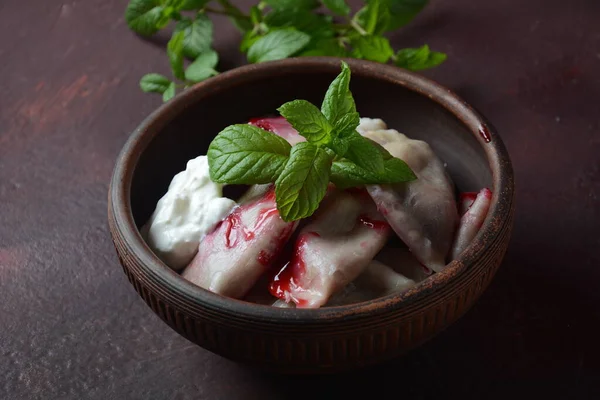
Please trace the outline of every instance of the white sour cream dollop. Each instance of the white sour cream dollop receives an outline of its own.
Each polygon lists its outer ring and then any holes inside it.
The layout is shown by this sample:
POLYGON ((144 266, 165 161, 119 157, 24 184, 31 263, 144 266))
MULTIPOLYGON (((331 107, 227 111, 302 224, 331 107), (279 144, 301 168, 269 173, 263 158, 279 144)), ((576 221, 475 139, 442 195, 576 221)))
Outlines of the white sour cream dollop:
POLYGON ((207 156, 200 156, 187 162, 186 170, 179 173, 173 178, 166 194, 158 201, 157 206, 150 219, 142 229, 142 234, 148 244, 159 258, 174 270, 179 270, 185 267, 197 253, 199 244, 203 238, 213 230, 217 224, 227 216, 237 204, 233 200, 223 197, 223 185, 210 180, 207 156))
POLYGON ((356 129, 361 135, 365 135, 366 132, 371 131, 383 130, 387 129, 387 124, 381 119, 377 118, 371 119, 373 118, 360 118, 360 122, 358 127, 356 129))

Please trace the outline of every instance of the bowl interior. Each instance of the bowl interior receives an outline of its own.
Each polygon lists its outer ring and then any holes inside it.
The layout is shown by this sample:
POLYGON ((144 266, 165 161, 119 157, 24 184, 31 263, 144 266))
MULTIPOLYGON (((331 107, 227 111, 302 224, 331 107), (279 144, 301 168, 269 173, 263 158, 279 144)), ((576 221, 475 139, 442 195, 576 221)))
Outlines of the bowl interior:
MULTIPOLYGON (((285 102, 296 99, 306 99, 319 106, 328 86, 339 70, 330 68, 296 68, 268 73, 255 73, 241 79, 222 80, 211 89, 191 90, 185 97, 185 102, 162 113, 163 118, 152 127, 157 130, 141 155, 134 171, 131 192, 131 208, 136 225, 139 229, 151 215, 159 199, 166 191, 173 176, 184 169, 188 160, 206 153, 208 145, 217 133, 230 124, 247 122, 250 118, 277 114, 276 109, 285 102)), ((491 169, 481 142, 457 117, 427 96, 389 81, 369 70, 353 69, 351 89, 362 117, 382 118, 388 125, 412 138, 424 140, 432 146, 436 153, 445 162, 458 191, 476 191, 482 188, 493 186, 491 169)))

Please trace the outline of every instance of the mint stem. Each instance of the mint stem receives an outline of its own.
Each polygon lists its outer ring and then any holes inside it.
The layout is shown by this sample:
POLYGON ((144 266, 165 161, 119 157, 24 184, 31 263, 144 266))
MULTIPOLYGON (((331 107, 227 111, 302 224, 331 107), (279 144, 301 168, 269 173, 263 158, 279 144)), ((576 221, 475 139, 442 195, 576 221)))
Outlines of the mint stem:
POLYGON ((225 9, 227 9, 231 11, 230 13, 226 13, 226 15, 233 16, 250 20, 249 16, 244 14, 240 9, 227 0, 218 0, 218 3, 222 5, 225 9))
POLYGON ((363 28, 363 27, 354 20, 353 19, 349 21, 350 26, 351 26, 358 32, 362 35, 364 36, 368 34, 363 28))

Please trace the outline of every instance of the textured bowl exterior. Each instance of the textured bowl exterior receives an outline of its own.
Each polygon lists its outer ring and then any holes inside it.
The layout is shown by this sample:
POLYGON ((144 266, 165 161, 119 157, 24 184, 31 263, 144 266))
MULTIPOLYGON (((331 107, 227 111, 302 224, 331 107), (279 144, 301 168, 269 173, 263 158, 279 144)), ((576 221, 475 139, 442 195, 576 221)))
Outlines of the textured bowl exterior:
MULTIPOLYGON (((353 305, 316 310, 278 309, 226 298, 196 287, 162 265, 143 243, 131 216, 130 189, 133 170, 144 145, 146 130, 162 118, 170 119, 185 107, 185 103, 204 90, 219 90, 219 81, 207 86, 199 85, 160 108, 135 131, 118 160, 109 192, 108 222, 116 250, 128 280, 150 308, 175 331, 203 348, 233 360, 285 373, 318 373, 342 371, 379 363, 396 357, 435 336, 463 315, 475 302, 490 283, 501 262, 509 242, 514 216, 514 187, 512 167, 507 152, 492 126, 480 115, 450 91, 422 77, 397 68, 356 60, 347 60, 354 72, 386 77, 393 84, 402 85, 437 102, 463 122, 485 147, 493 177, 494 193, 489 214, 482 229, 469 248, 443 272, 436 274, 407 292, 353 305), (488 144, 480 136, 481 129, 493 136, 488 144)), ((298 68, 321 68, 333 71, 339 71, 339 60, 328 58, 300 58, 242 67, 212 79, 244 81, 258 75, 288 70, 291 77, 298 68)))

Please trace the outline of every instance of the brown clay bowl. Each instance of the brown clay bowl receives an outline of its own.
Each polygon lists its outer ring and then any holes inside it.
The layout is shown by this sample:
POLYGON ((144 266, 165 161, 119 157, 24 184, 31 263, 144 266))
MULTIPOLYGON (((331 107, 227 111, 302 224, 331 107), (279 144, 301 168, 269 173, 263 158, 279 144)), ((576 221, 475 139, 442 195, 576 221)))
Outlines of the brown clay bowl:
POLYGON ((479 114, 449 90, 423 77, 394 67, 357 60, 347 60, 352 70, 351 88, 361 115, 382 118, 392 127, 412 137, 426 140, 446 163, 457 188, 462 191, 474 191, 486 186, 493 190, 492 204, 485 223, 470 247, 442 273, 435 274, 407 292, 353 305, 319 309, 278 309, 223 297, 193 285, 165 266, 146 245, 139 232, 174 175, 185 168, 187 160, 205 153, 212 138, 227 125, 246 122, 252 117, 274 113, 277 107, 289 100, 306 99, 319 105, 328 85, 340 71, 340 60, 333 58, 299 58, 247 66, 230 71, 195 86, 153 112, 132 134, 117 160, 109 192, 109 224, 115 246, 125 273, 135 289, 153 311, 167 324, 184 337, 210 351, 236 361, 288 373, 313 373, 346 370, 377 363, 396 357, 435 336, 465 313, 487 287, 500 264, 508 244, 514 217, 514 188, 512 167, 505 147, 492 126, 479 114))

